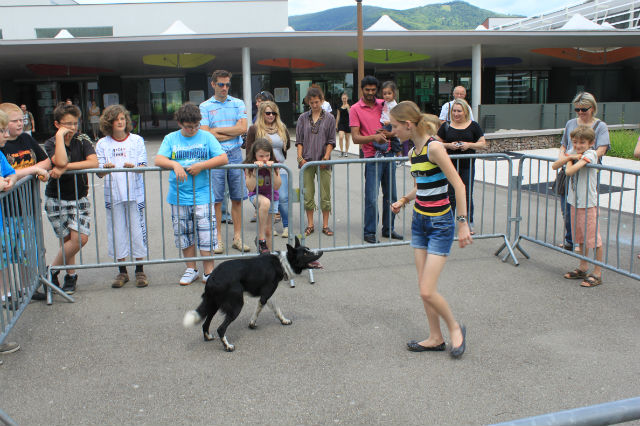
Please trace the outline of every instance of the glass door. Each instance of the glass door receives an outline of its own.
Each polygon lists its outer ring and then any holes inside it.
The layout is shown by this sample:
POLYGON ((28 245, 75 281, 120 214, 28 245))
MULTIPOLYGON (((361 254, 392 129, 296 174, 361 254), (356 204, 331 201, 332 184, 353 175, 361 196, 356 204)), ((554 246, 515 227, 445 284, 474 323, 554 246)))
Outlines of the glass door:
POLYGON ((295 108, 295 121, 297 124, 297 117, 305 111, 305 104, 304 99, 310 86, 311 86, 312 82, 311 80, 295 80, 295 92, 296 100, 295 98, 296 103, 295 108))

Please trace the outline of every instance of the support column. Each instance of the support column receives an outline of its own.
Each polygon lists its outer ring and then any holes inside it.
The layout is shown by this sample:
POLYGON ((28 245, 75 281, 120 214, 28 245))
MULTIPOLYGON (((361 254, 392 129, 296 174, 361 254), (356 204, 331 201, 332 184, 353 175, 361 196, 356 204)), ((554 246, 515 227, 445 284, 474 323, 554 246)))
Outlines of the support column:
POLYGON ((249 126, 252 122, 252 110, 253 102, 251 88, 251 76, 250 53, 250 47, 242 47, 242 62, 243 84, 243 98, 245 105, 248 119, 247 122, 249 126))
POLYGON ((481 81, 482 83, 481 72, 482 68, 481 45, 479 44, 472 45, 472 108, 474 116, 479 123, 480 118, 478 114, 479 110, 478 106, 482 103, 481 96, 482 90, 481 81))

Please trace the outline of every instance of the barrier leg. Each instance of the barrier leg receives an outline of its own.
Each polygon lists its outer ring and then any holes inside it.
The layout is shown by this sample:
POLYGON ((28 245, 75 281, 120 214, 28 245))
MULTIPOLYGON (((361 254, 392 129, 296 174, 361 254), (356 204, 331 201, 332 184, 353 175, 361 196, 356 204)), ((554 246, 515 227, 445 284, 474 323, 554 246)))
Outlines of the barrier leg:
POLYGON ((314 273, 313 275, 313 270, 309 269, 308 268, 309 276, 309 283, 311 284, 315 284, 314 273))
POLYGON ((0 421, 6 425, 9 426, 17 426, 18 424, 2 410, 0 408, 0 421))
POLYGON ((68 301, 73 303, 75 301, 71 296, 67 294, 60 288, 53 284, 50 280, 50 273, 49 271, 47 278, 40 276, 39 279, 44 286, 46 290, 47 299, 46 301, 49 306, 53 303, 52 296, 52 291, 54 291, 68 301))

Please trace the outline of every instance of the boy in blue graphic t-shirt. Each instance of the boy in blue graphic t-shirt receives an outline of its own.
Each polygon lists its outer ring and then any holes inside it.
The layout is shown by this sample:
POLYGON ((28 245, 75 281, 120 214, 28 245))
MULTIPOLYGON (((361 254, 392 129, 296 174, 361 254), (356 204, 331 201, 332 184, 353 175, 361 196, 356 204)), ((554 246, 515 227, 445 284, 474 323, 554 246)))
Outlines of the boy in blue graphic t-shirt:
MULTIPOLYGON (((165 136, 155 160, 155 165, 167 169, 171 169, 167 201, 171 206, 173 228, 176 246, 182 250, 184 257, 196 257, 195 245, 196 239, 201 256, 211 256, 217 245, 217 234, 212 186, 210 178, 210 169, 228 164, 227 156, 217 140, 212 134, 199 130, 201 117, 199 107, 193 104, 186 103, 175 113, 180 129, 165 136)), ((195 281, 199 275, 195 261, 186 262, 187 269, 180 280, 180 285, 188 285, 195 281)), ((203 264, 203 283, 214 268, 214 260, 205 260, 203 264)))

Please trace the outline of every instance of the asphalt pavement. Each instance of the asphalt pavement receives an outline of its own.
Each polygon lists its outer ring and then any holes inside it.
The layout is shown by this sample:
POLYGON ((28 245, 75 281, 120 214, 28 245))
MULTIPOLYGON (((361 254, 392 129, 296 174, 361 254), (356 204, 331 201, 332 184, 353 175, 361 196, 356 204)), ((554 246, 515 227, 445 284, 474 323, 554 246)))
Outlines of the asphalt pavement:
MULTIPOLYGON (((467 326, 467 351, 460 360, 452 360, 447 353, 413 353, 406 350, 408 340, 426 338, 428 330, 418 290, 412 249, 407 245, 326 252, 321 260, 325 269, 315 272, 315 284, 309 284, 307 274, 297 279, 295 289, 283 283, 274 296, 293 325, 283 327, 268 309, 261 314, 256 331, 247 328, 256 300, 247 297, 245 309, 226 332, 237 351, 225 353, 219 340, 204 343, 200 327, 184 329, 181 322, 185 312, 198 306, 203 287, 200 281, 184 288, 176 284, 185 267, 180 263, 146 266, 151 285, 141 289, 129 283, 119 290, 110 287, 116 268, 103 268, 80 271, 74 304, 55 296, 53 306, 34 301, 26 310, 8 338, 21 344, 21 351, 1 357, 5 364, 0 367, 0 407, 20 425, 211 425, 277 424, 282 425, 366 424, 397 425, 430 424, 445 425, 486 424, 632 397, 640 396, 639 321, 640 285, 637 281, 606 270, 602 287, 581 289, 578 282, 562 279, 562 273, 577 266, 574 259, 534 244, 523 243, 532 259, 519 256, 520 267, 493 255, 502 242, 495 239, 477 239, 469 248, 454 247, 439 281, 439 290, 448 301, 457 319, 467 326)), ((330 222, 336 233, 336 245, 361 244, 360 168, 335 167, 336 191, 341 197, 330 222), (352 177, 347 195, 346 174, 352 177)), ((57 243, 45 218, 48 260, 53 257, 57 243)), ((406 212, 398 220, 396 229, 408 238, 410 218, 406 212)), ((148 212, 149 225, 157 237, 160 218, 154 211, 148 212)), ((294 204, 291 227, 299 232, 299 204, 294 204)), ((252 207, 246 202, 244 208, 247 232, 253 232, 249 219, 252 207)), ((152 139, 148 144, 150 164, 160 142, 152 139)), ((158 201, 162 191, 148 190, 149 206, 158 201)), ((408 179, 408 169, 399 167, 399 187, 408 179)), ((506 204, 504 191, 497 190, 497 207, 506 204)), ((171 230, 164 227, 168 247, 172 246, 171 230)), ((96 210, 104 210, 101 197, 96 199, 96 210)), ((222 320, 218 314, 212 322, 212 331, 222 320)), ((284 239, 276 238, 277 249, 284 247, 284 239)), ((286 162, 295 171, 295 157, 286 162)))

